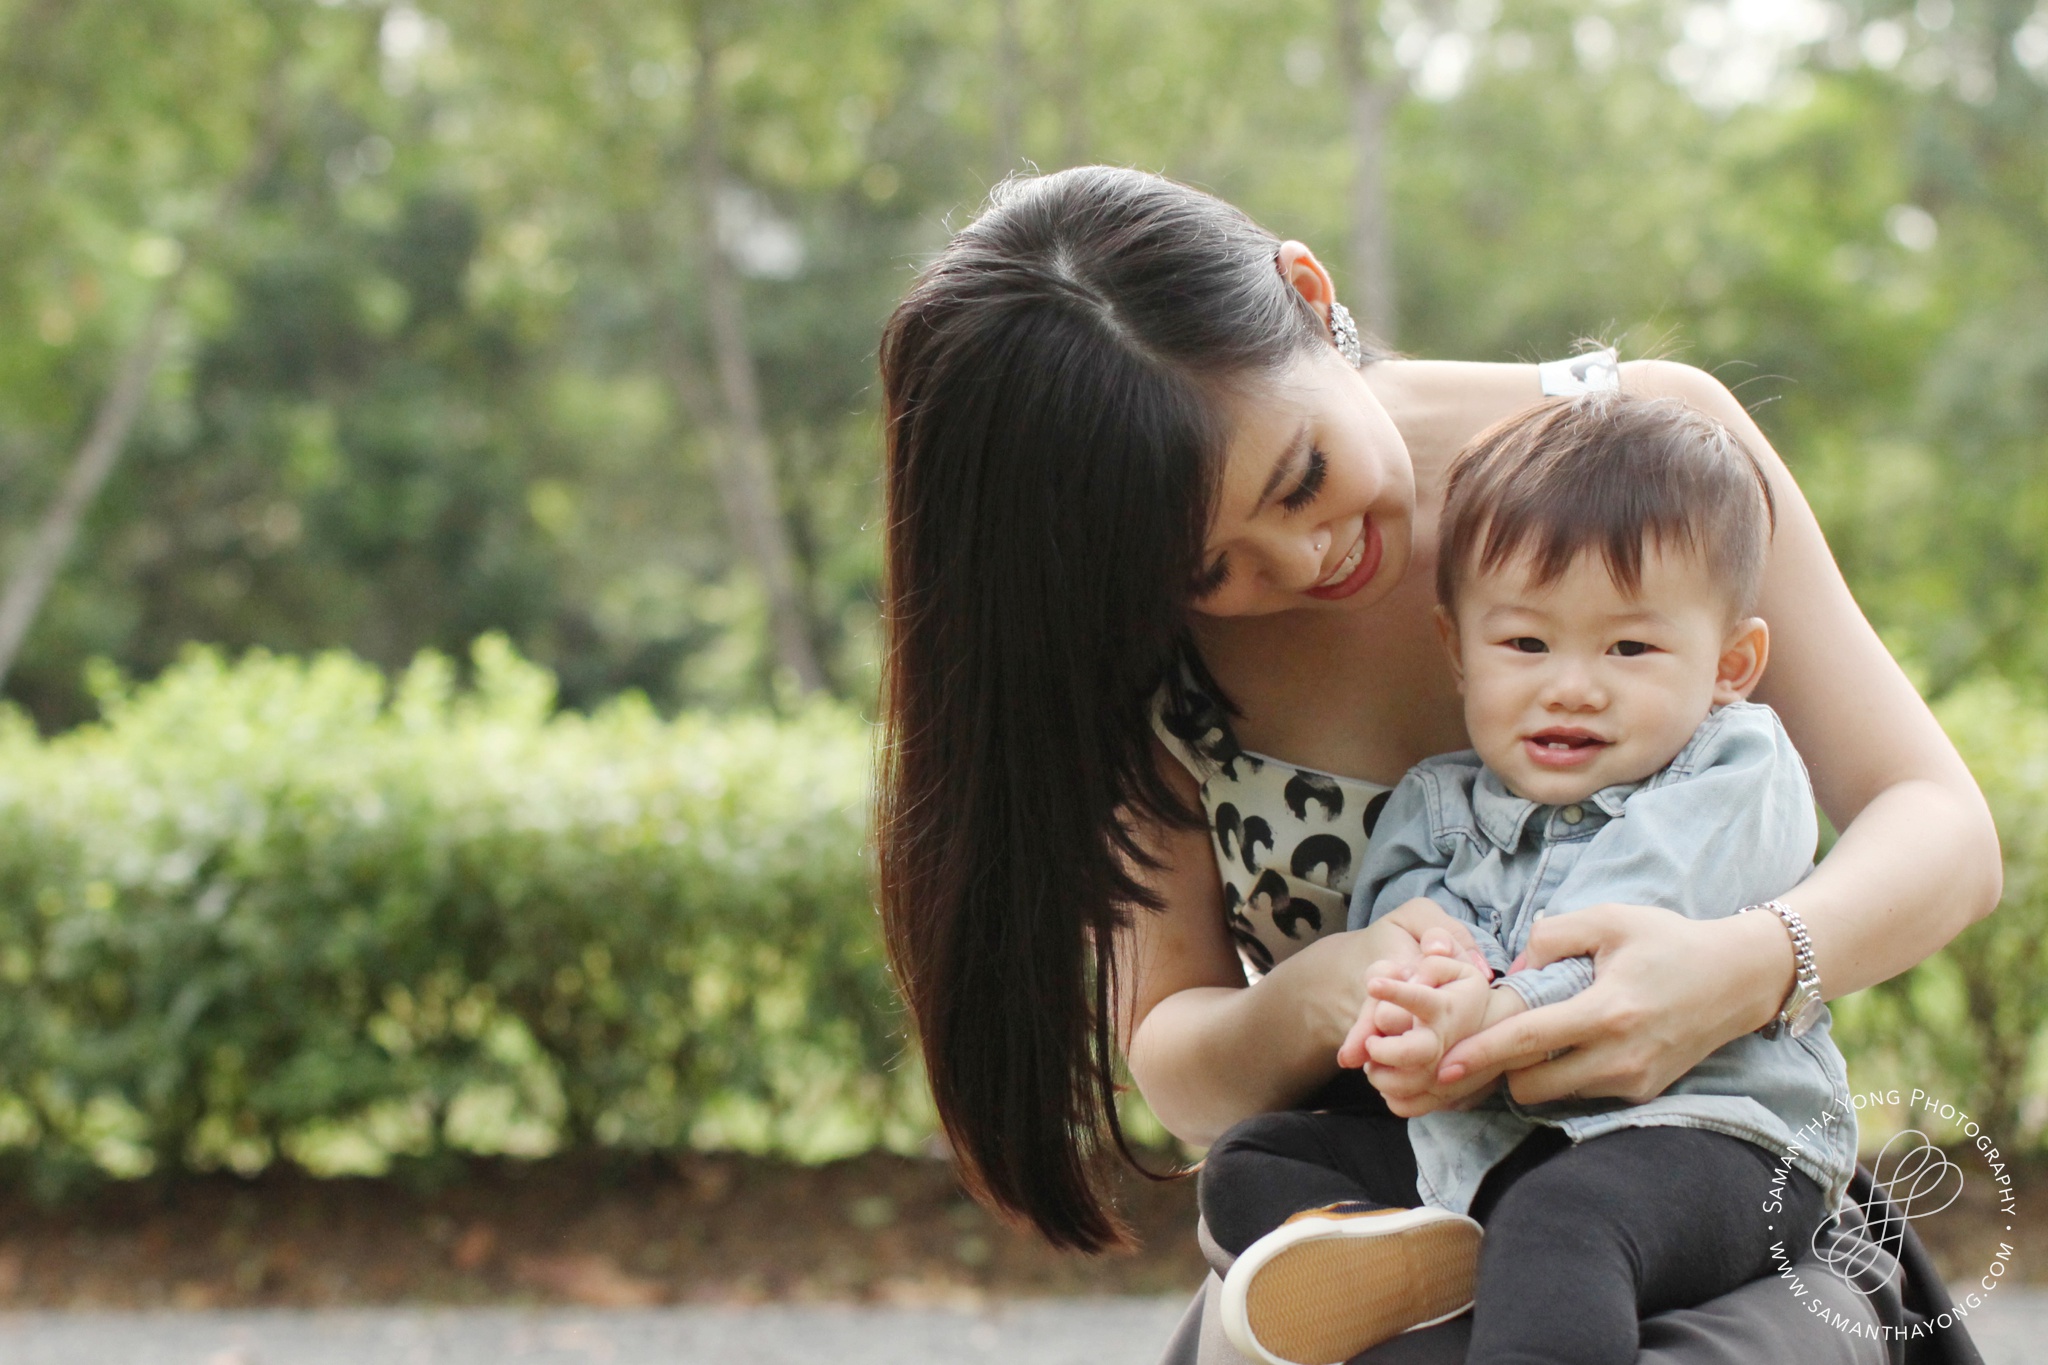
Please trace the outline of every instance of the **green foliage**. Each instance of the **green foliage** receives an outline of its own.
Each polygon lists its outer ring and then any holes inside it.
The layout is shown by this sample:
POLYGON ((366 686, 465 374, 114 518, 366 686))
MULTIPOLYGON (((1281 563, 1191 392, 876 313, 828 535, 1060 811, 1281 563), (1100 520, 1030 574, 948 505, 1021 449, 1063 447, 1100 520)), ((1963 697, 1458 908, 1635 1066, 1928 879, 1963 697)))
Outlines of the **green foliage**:
MULTIPOLYGON (((666 726, 648 708, 776 706, 758 589, 735 565, 715 486, 712 442, 676 397, 675 362, 709 373, 689 227, 710 210, 737 273, 812 633, 842 697, 868 694, 879 558, 873 341, 917 261, 973 210, 993 177, 999 88, 1022 100, 1014 140, 1029 165, 1108 159, 1202 183, 1323 255, 1350 296, 1351 144, 1329 0, 1017 0, 1021 67, 997 72, 996 6, 919 0, 364 0, 0 0, 0 565, 24 544, 166 273, 195 261, 171 352, 141 423, 6 686, 46 732, 94 715, 84 660, 152 677, 195 641, 298 653, 344 648, 382 670, 501 631, 593 719, 541 719, 492 688, 456 701, 448 664, 418 664, 391 705, 362 665, 187 662, 158 689, 107 693, 108 721, 44 746, 19 724, 4 734, 0 978, 22 1003, 0 1017, 0 1136, 38 1163, 357 1162, 450 1145, 711 1140, 848 1142, 911 1111, 897 1080, 854 1081, 890 1053, 856 853, 857 727, 837 712, 666 726), (693 15, 721 25, 728 192, 692 201, 693 15), (664 774, 701 748, 715 766, 760 754, 787 809, 666 791, 664 774), (208 243, 188 240, 243 167, 271 106, 285 114, 276 162, 208 243), (629 784, 619 803, 715 835, 671 844, 605 822, 607 773, 629 784)), ((1775 7, 1716 0, 1381 0, 1369 58, 1392 96, 1387 156, 1404 351, 1421 356, 1528 361, 1597 335, 1708 367, 1750 401, 1815 508, 1860 603, 1899 651, 1919 661, 2006 828, 2008 905, 1936 962, 1842 1010, 1861 1060, 1929 1068, 2036 1131, 2048 1121, 2034 1004, 2045 924, 2037 705, 2048 657, 2048 10, 2035 0, 1863 1, 1775 7)))
POLYGON ((786 718, 662 719, 631 695, 587 715, 554 714, 554 680, 493 638, 474 650, 475 688, 458 694, 449 660, 424 654, 389 692, 377 671, 339 654, 301 663, 256 652, 235 664, 196 650, 156 681, 131 690, 101 671, 102 721, 45 742, 16 714, 0 735, 0 1145, 48 1183, 96 1170, 123 1177, 180 1167, 256 1169, 283 1155, 319 1172, 384 1170, 394 1159, 454 1151, 536 1155, 571 1146, 640 1149, 721 1146, 815 1158, 915 1139, 927 1122, 915 1071, 897 1069, 894 1010, 876 940, 863 855, 865 729, 840 707, 821 703, 786 718))
MULTIPOLYGON (((915 263, 976 205, 995 173, 996 7, 920 0, 711 0, 696 9, 650 0, 454 0, 316 5, 307 0, 0 0, 0 563, 34 523, 179 243, 242 164, 273 83, 288 115, 278 161, 200 260, 172 356, 126 463, 106 493, 7 687, 48 730, 92 713, 76 679, 91 656, 152 675, 192 640, 293 651, 344 647, 388 670, 496 629, 556 672, 570 706, 638 687, 663 706, 773 703, 758 591, 732 561, 706 432, 677 403, 658 319, 680 321, 683 358, 708 374, 692 252, 693 14, 722 27, 729 190, 714 209, 740 282, 792 539, 820 653, 843 696, 867 694, 877 565, 873 340, 915 263)), ((1714 369, 1752 403, 1814 503, 1861 602, 1941 689, 1988 668, 2021 679, 2048 673, 2048 322, 2048 13, 2030 0, 1860 0, 1776 8, 1708 0, 1381 1, 1370 57, 1393 94, 1387 154, 1405 351, 1490 361, 1558 355, 1589 334, 1714 369)), ((1329 0, 1015 0, 1022 44, 1016 145, 1039 167, 1081 156, 1155 168, 1210 187, 1323 254, 1347 292, 1352 153, 1329 0)))
POLYGON ((2004 852, 2004 899, 1998 911, 1915 970, 1838 1005, 1839 1031, 1859 1087, 1887 1080, 1945 1095, 1968 1109, 1995 1139, 2014 1146, 2048 1137, 2048 958, 2048 704, 1995 677, 1960 686, 1935 705, 1938 715, 1977 777, 1994 811, 2004 852))

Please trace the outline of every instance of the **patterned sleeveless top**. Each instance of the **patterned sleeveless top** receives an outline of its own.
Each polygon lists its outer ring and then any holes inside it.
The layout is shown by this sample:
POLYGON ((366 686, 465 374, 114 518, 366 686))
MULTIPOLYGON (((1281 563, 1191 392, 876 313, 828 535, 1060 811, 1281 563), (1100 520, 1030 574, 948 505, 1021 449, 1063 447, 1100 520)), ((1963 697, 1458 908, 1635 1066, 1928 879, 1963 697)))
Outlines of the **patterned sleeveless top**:
MULTIPOLYGON (((1228 926, 1249 971, 1259 976, 1321 936, 1344 928, 1355 875, 1391 788, 1367 781, 1307 768, 1247 750, 1237 744, 1226 708, 1185 667, 1161 689, 1152 713, 1155 732, 1198 782, 1221 878, 1228 926)), ((1618 356, 1608 348, 1537 366, 1542 395, 1561 396, 1619 388, 1618 356)))

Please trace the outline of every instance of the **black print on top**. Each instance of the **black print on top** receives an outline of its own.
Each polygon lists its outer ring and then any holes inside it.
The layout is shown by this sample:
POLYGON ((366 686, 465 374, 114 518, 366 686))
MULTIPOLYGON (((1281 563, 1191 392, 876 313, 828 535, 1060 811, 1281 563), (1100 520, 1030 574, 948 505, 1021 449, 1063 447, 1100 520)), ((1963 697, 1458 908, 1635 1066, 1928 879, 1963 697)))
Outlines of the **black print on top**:
POLYGON ((1184 682, 1172 697, 1175 704, 1162 709, 1159 718, 1168 732, 1218 766, 1224 776, 1232 781, 1240 780, 1237 765, 1241 760, 1254 774, 1264 767, 1261 759, 1244 751, 1238 743, 1229 722, 1229 714, 1219 702, 1184 682))
POLYGON ((1199 781, 1224 894, 1223 917, 1248 972, 1260 975, 1325 933, 1342 929, 1358 866, 1388 794, 1379 785, 1299 767, 1246 751, 1235 741, 1230 710, 1203 685, 1199 668, 1183 665, 1164 679, 1155 718, 1161 739, 1199 781))
POLYGON ((1227 925, 1234 941, 1247 960, 1261 973, 1270 971, 1275 963, 1271 952, 1259 938, 1255 927, 1241 911, 1242 898, 1236 886, 1226 883, 1224 889, 1224 901, 1227 925))
MULTIPOLYGON (((1374 832, 1379 818, 1392 794, 1392 790, 1388 789, 1377 794, 1366 805, 1363 815, 1363 830, 1369 840, 1374 832)), ((1232 813, 1234 818, 1236 813, 1233 808, 1232 813)))
POLYGON ((1311 900, 1292 896, 1285 877, 1275 870, 1270 869, 1263 873, 1253 887, 1246 907, 1255 913, 1264 915, 1270 922, 1290 939, 1302 938, 1298 926, 1305 919, 1314 933, 1320 934, 1322 923, 1321 913, 1311 900))
POLYGON ((1324 774, 1297 769, 1293 778, 1288 781, 1284 790, 1284 801, 1297 820, 1307 821, 1307 805, 1312 802, 1322 806, 1325 820, 1334 821, 1341 815, 1345 804, 1343 791, 1334 778, 1324 774))
POLYGON ((1219 851, 1224 859, 1231 860, 1238 858, 1238 847, 1242 845, 1243 834, 1239 813, 1234 805, 1224 802, 1217 806, 1212 817, 1212 826, 1219 851))
POLYGON ((1247 871, 1256 872, 1261 871, 1253 850, 1261 845, 1269 851, 1275 848, 1274 834, 1267 821, 1257 816, 1252 816, 1244 820, 1242 828, 1242 862, 1247 871))
POLYGON ((1339 835, 1324 833, 1309 836, 1296 846, 1289 865, 1294 877, 1332 888, 1350 872, 1353 857, 1350 843, 1339 835))

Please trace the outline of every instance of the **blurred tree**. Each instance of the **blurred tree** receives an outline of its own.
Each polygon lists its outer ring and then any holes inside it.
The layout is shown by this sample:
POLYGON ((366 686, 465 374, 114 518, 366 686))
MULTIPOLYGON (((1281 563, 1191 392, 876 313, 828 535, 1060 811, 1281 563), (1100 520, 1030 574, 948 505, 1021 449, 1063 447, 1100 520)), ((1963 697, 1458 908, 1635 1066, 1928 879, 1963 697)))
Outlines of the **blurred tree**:
POLYGON ((1351 191, 1350 260, 1362 291, 1363 321, 1367 331, 1390 346, 1397 336, 1397 297, 1385 170, 1386 122, 1396 87, 1373 71, 1373 56, 1366 35, 1378 29, 1376 4, 1368 8, 1364 0, 1336 0, 1336 43, 1343 80, 1354 164, 1351 191))
MULTIPOLYGON (((701 425, 718 433, 718 479, 730 533, 763 585, 776 657, 805 693, 827 685, 813 648, 809 615, 798 581, 763 423, 755 363, 748 344, 734 266, 722 236, 721 207, 728 193, 721 129, 721 29, 727 17, 713 0, 699 0, 690 16, 697 65, 690 156, 695 258, 723 410, 712 418, 707 397, 686 381, 677 389, 701 425)), ((761 250, 761 243, 743 237, 766 229, 740 223, 731 251, 761 250)), ((691 373, 678 362, 675 374, 691 373)))
POLYGON ((992 137, 992 184, 1019 169, 1022 116, 1023 50, 1020 29, 1019 0, 995 0, 995 41, 990 82, 992 137))
POLYGON ((1061 145, 1060 166, 1087 164, 1090 141, 1089 102, 1089 82, 1091 54, 1090 33, 1090 0, 1059 0, 1060 40, 1063 55, 1057 92, 1060 111, 1061 145))
POLYGON ((156 250, 170 257, 169 270, 147 307, 138 332, 121 351, 109 384, 57 493, 0 589, 0 683, 4 681, 77 536, 80 523, 111 474, 135 424, 177 318, 194 255, 208 249, 236 215, 253 184, 268 174, 283 133, 284 108, 281 76, 298 36, 287 27, 273 37, 278 50, 272 57, 254 115, 258 122, 244 164, 218 193, 215 204, 186 240, 166 239, 156 250))
POLYGON ((281 14, 306 34, 283 79, 293 113, 274 162, 209 251, 198 251, 119 476, 100 495, 6 685, 51 726, 87 712, 79 665, 96 653, 148 675, 190 639, 302 649, 341 643, 387 665, 500 628, 557 671, 573 706, 638 686, 664 704, 771 702, 805 638, 829 687, 868 691, 877 554, 872 352, 878 325, 919 260, 976 206, 994 172, 1096 156, 1200 182, 1323 253, 1369 326, 1384 303, 1409 354, 1532 360, 1594 335, 1700 362, 1738 386, 1796 468, 1867 611, 1939 690, 1990 665, 2018 678, 2048 672, 2042 589, 2048 533, 2048 16, 2028 0, 1736 4, 1723 0, 1375 0, 999 1, 769 0, 730 10, 718 57, 716 175, 698 167, 702 62, 681 0, 295 0, 0 2, 0 563, 19 559, 172 263, 246 153, 264 52, 281 14), (731 513, 733 432, 755 452, 757 526, 784 532, 786 591, 731 513), (1362 153, 1379 118, 1381 227, 1375 243, 1362 153), (759 438, 746 437, 745 363, 751 366, 759 438))

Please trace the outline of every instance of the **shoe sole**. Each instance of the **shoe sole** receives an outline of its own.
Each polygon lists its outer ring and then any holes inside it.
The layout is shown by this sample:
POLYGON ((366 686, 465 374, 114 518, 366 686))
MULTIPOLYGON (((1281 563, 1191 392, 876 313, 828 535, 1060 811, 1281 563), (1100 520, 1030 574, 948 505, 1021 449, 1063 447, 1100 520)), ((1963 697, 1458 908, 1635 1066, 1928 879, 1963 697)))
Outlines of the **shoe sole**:
POLYGON ((1402 1332, 1448 1320, 1471 1307, 1481 1233, 1477 1222, 1442 1210, 1420 1209, 1373 1215, 1310 1219, 1288 1225, 1249 1249, 1226 1277, 1223 1323, 1230 1339, 1242 1352, 1269 1365, 1336 1365, 1402 1332))

